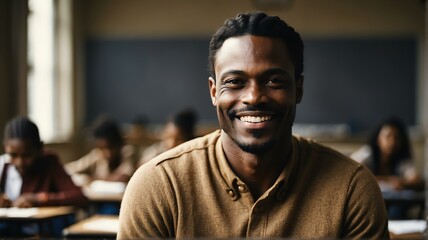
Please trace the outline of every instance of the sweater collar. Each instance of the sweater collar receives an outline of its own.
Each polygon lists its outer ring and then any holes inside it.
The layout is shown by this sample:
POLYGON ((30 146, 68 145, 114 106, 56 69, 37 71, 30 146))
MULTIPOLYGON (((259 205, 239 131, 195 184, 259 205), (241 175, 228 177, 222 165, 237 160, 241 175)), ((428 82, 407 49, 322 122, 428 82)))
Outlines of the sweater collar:
MULTIPOLYGON (((226 157, 222 146, 220 134, 221 134, 221 131, 217 131, 218 136, 218 140, 215 147, 215 154, 217 159, 220 172, 228 187, 226 191, 232 198, 234 200, 238 200, 240 195, 239 192, 248 191, 245 184, 232 170, 226 157)), ((283 170, 276 181, 259 199, 265 198, 270 195, 275 194, 279 200, 283 200, 285 197, 287 192, 286 189, 299 160, 299 144, 297 138, 293 136, 292 139, 292 145, 290 157, 287 162, 283 170)))

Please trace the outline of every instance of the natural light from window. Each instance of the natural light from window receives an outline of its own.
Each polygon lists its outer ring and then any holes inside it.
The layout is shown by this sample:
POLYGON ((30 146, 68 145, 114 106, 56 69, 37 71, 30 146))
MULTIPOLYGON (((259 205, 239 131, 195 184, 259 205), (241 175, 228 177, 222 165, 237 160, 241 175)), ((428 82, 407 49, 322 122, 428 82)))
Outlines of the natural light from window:
MULTIPOLYGON (((71 69, 70 64, 71 52, 70 48, 71 44, 70 26, 69 15, 58 10, 64 9, 63 5, 70 1, 39 0, 28 0, 29 11, 28 20, 28 61, 27 96, 28 116, 38 125, 41 137, 46 142, 54 142, 63 141, 70 137, 72 121, 71 114, 71 69), (58 6, 54 3, 63 4, 58 6)), ((70 6, 65 6, 68 11, 70 6)))

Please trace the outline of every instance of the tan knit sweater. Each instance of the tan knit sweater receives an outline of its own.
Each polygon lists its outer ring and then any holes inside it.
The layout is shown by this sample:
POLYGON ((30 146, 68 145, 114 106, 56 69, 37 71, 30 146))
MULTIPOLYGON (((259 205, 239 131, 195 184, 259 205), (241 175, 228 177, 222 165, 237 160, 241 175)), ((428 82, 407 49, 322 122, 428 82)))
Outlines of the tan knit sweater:
POLYGON ((389 239, 385 206, 378 186, 373 176, 366 168, 350 159, 330 149, 298 137, 293 137, 292 156, 288 161, 282 173, 274 185, 258 199, 254 201, 245 183, 236 176, 230 167, 224 154, 219 136, 221 132, 217 131, 206 136, 188 142, 155 158, 137 170, 128 185, 121 207, 118 239, 126 239, 150 237, 254 237, 269 238, 282 237, 305 238, 324 238, 389 239))

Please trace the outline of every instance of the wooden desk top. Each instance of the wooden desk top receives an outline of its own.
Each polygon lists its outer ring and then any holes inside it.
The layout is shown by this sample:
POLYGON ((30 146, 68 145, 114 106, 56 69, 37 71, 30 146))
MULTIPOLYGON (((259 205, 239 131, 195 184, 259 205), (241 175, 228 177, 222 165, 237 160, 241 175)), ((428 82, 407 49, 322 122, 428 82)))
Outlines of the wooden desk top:
POLYGON ((114 191, 108 192, 110 191, 95 191, 90 188, 90 187, 87 186, 82 188, 84 195, 88 198, 90 202, 97 203, 120 203, 122 200, 124 193, 123 191, 117 191, 119 192, 114 191))
POLYGON ((0 208, 0 221, 30 221, 43 220, 51 218, 56 217, 72 214, 74 214, 75 210, 74 207, 68 206, 53 206, 49 207, 25 208, 0 208))
POLYGON ((390 232, 390 236, 391 240, 421 240, 425 239, 423 235, 424 234, 419 233, 415 233, 401 234, 397 234, 399 235, 390 232))
POLYGON ((85 191, 84 193, 87 198, 88 198, 90 202, 102 203, 104 202, 115 203, 119 203, 121 202, 123 197, 123 193, 100 193, 85 191))
POLYGON ((116 215, 95 215, 70 226, 63 230, 64 237, 74 237, 95 238, 100 237, 115 238, 119 227, 119 217, 116 215))

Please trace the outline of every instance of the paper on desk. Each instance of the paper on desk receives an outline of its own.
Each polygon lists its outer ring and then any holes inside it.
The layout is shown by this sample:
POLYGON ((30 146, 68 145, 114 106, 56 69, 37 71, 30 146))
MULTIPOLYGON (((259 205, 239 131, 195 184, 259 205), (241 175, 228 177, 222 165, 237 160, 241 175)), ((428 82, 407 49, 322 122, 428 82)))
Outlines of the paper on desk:
POLYGON ((10 208, 0 208, 0 216, 5 217, 29 217, 34 215, 38 213, 38 209, 36 208, 19 208, 14 207, 10 208))
POLYGON ((117 233, 119 229, 119 223, 118 219, 98 219, 84 224, 83 227, 84 229, 89 230, 99 231, 106 232, 117 233))
POLYGON ((389 231, 395 234, 400 235, 398 234, 417 233, 423 233, 427 227, 426 222, 425 220, 390 220, 388 221, 389 225, 389 231))
POLYGON ((97 193, 109 193, 113 194, 118 193, 122 193, 125 191, 126 185, 125 183, 121 182, 104 181, 100 180, 94 180, 89 186, 90 190, 97 193))

